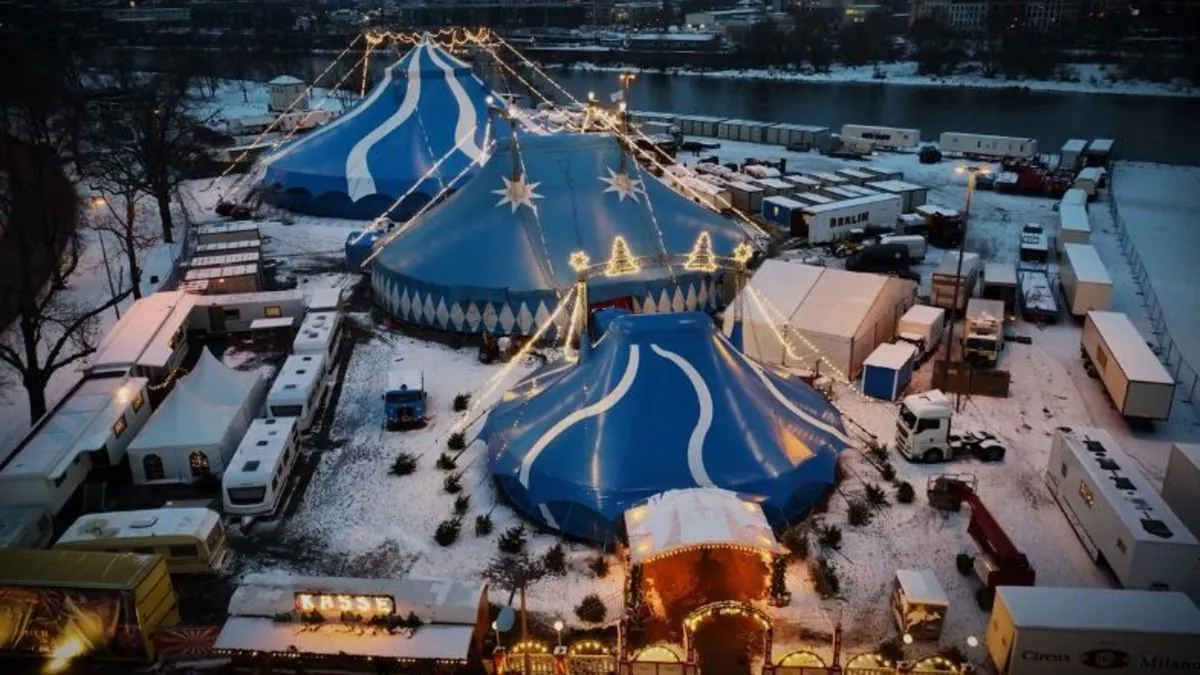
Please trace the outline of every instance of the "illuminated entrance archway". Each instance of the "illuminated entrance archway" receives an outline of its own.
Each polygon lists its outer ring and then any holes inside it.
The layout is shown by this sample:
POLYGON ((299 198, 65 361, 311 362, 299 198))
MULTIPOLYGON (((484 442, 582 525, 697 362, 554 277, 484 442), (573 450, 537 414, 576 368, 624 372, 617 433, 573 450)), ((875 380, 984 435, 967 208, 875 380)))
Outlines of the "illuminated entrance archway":
POLYGON ((637 662, 657 662, 680 663, 683 661, 672 647, 662 644, 658 644, 648 646, 638 651, 634 656, 632 661, 637 662))
POLYGON ((706 621, 713 618, 734 616, 739 617, 747 617, 756 621, 764 633, 763 653, 770 658, 773 641, 773 627, 770 618, 763 612, 751 604, 739 601, 718 601, 701 606, 689 614, 684 620, 684 645, 687 661, 694 664, 696 660, 694 637, 696 630, 706 621))

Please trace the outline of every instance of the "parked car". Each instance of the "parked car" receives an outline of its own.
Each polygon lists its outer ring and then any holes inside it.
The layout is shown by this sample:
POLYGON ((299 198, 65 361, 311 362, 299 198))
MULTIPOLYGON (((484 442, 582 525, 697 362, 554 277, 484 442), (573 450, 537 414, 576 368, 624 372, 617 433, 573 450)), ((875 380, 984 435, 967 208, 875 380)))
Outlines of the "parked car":
POLYGON ((925 164, 934 164, 939 163, 942 159, 942 152, 934 146, 930 146, 926 145, 920 151, 918 157, 920 163, 925 164))

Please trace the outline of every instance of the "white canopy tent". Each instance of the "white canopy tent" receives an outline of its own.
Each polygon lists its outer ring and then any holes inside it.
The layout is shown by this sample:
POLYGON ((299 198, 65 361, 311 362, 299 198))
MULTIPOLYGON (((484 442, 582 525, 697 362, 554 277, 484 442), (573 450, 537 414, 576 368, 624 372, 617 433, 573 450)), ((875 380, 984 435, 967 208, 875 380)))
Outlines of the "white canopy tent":
MULTIPOLYGON (((741 302, 743 350, 750 357, 768 364, 829 373, 831 365, 850 380, 856 377, 864 361, 876 347, 894 338, 897 321, 915 302, 916 284, 910 281, 881 275, 851 272, 780 260, 766 260, 748 281, 748 287, 734 303, 741 302)), ((733 307, 725 312, 724 332, 730 335, 737 311, 733 307)))
POLYGON ((191 373, 177 384, 129 447, 130 465, 135 484, 189 483, 208 473, 220 478, 261 403, 264 392, 264 382, 258 373, 234 371, 222 364, 205 348, 191 373))
POLYGON ((627 511, 624 516, 632 563, 641 564, 690 550, 705 548, 738 548, 748 552, 777 553, 783 552, 759 504, 741 499, 736 493, 714 488, 696 488, 664 492, 627 511))

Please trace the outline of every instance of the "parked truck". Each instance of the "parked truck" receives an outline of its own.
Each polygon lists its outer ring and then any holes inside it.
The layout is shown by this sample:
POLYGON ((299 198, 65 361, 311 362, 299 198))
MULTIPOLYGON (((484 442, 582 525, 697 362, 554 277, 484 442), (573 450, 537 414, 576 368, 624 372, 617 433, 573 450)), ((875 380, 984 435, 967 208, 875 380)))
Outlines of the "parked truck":
POLYGON ((1059 264, 1060 282, 1070 313, 1075 316, 1083 316, 1094 310, 1105 311, 1109 308, 1112 289, 1112 281, 1095 248, 1089 244, 1078 244, 1068 243, 1063 246, 1064 254, 1059 264))
POLYGON ((1118 411, 1127 418, 1151 421, 1164 421, 1169 419, 1174 397, 1175 382, 1125 313, 1092 311, 1086 315, 1081 340, 1081 354, 1089 374, 1100 379, 1118 411))
POLYGON ((959 252, 950 252, 943 256, 931 279, 931 304, 949 310, 953 313, 965 309, 968 300, 973 294, 982 270, 982 265, 979 255, 974 253, 962 253, 961 270, 961 277, 959 277, 959 252))
POLYGON ((391 430, 423 426, 427 421, 427 393, 424 388, 423 371, 401 368, 395 368, 388 372, 388 390, 383 396, 385 411, 385 425, 391 430))
POLYGON ((926 305, 913 305, 899 320, 897 326, 897 338, 902 341, 910 343, 917 348, 916 362, 918 363, 937 350, 945 334, 946 320, 945 309, 926 305))
POLYGON ((964 332, 964 360, 975 365, 994 367, 998 361, 1004 344, 1005 309, 1003 301, 978 298, 971 298, 967 304, 964 332))
POLYGON ((806 231, 806 236, 809 243, 827 243, 846 237, 852 229, 863 229, 874 226, 889 231, 894 231, 899 217, 902 212, 902 197, 888 193, 833 202, 828 204, 808 206, 803 209, 803 220, 806 231))
POLYGON ((988 654, 1000 675, 1073 675, 1108 672, 1142 675, 1175 675, 1200 671, 1200 610, 1183 593, 1084 588, 1032 587, 1004 586, 997 589, 985 639, 988 654))
POLYGON ((897 420, 895 447, 904 458, 913 462, 932 463, 949 461, 959 457, 972 456, 984 462, 1002 461, 1006 453, 1005 448, 995 436, 986 432, 952 433, 953 406, 941 390, 933 390, 922 393, 909 395, 902 400, 897 420))

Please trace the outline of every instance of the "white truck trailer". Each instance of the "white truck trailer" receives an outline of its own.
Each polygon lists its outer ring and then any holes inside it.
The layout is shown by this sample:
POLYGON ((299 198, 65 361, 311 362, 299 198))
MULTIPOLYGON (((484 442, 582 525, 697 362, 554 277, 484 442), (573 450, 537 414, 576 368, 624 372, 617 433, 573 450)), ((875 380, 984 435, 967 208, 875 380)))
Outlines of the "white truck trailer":
POLYGON ((1062 253, 1066 244, 1071 243, 1086 244, 1090 243, 1090 236, 1091 232, 1090 219, 1086 206, 1073 202, 1068 202, 1064 199, 1059 208, 1059 219, 1060 223, 1057 250, 1062 253))
POLYGON ((1075 675, 1108 672, 1142 675, 1176 675, 1200 671, 1200 610, 1182 593, 1085 588, 1027 587, 1002 586, 998 588, 985 639, 988 654, 1000 675, 1075 675))
POLYGON ((1054 431, 1045 477, 1052 493, 1089 556, 1096 562, 1106 564, 1125 589, 1190 592, 1200 569, 1200 544, 1141 473, 1135 460, 1125 453, 1113 437, 1103 429, 1060 427, 1054 431))
POLYGON ((965 316, 964 337, 964 359, 972 363, 992 367, 998 362, 1004 343, 1005 307, 1003 301, 978 298, 971 298, 968 302, 965 316))
POLYGON ((1076 171, 1084 164, 1085 154, 1088 145, 1088 141, 1083 139, 1070 139, 1061 147, 1059 168, 1076 171))
POLYGON ((1038 144, 1035 139, 959 132, 943 132, 939 139, 939 150, 949 153, 960 153, 968 157, 1000 158, 1005 157, 1030 158, 1038 156, 1038 144))
POLYGON ((921 133, 919 129, 866 125, 846 124, 842 126, 841 135, 842 139, 860 139, 870 142, 876 149, 894 150, 915 148, 921 143, 921 133))
POLYGON ((1069 244, 1064 245, 1064 254, 1059 263, 1060 281, 1069 311, 1075 316, 1084 316, 1087 312, 1095 310, 1102 311, 1108 310, 1112 291, 1112 281, 1095 248, 1089 244, 1069 244))
POLYGON ((1127 418, 1151 421, 1166 421, 1170 416, 1176 383, 1126 315, 1121 313, 1093 311, 1086 315, 1081 341, 1081 351, 1086 367, 1100 379, 1118 411, 1127 418))
POLYGON ((1169 457, 1161 493, 1164 500, 1194 536, 1200 538, 1200 444, 1188 444, 1174 443, 1169 457))
POLYGON ((973 294, 982 271, 982 263, 978 253, 962 253, 961 278, 957 283, 957 297, 955 291, 959 269, 958 252, 950 252, 943 256, 931 278, 931 305, 957 311, 965 309, 968 300, 973 294))
POLYGON ((822 243, 834 241, 847 236, 852 229, 860 229, 872 226, 894 230, 902 211, 903 200, 899 195, 881 194, 806 207, 803 212, 803 217, 807 230, 808 243, 822 243))

